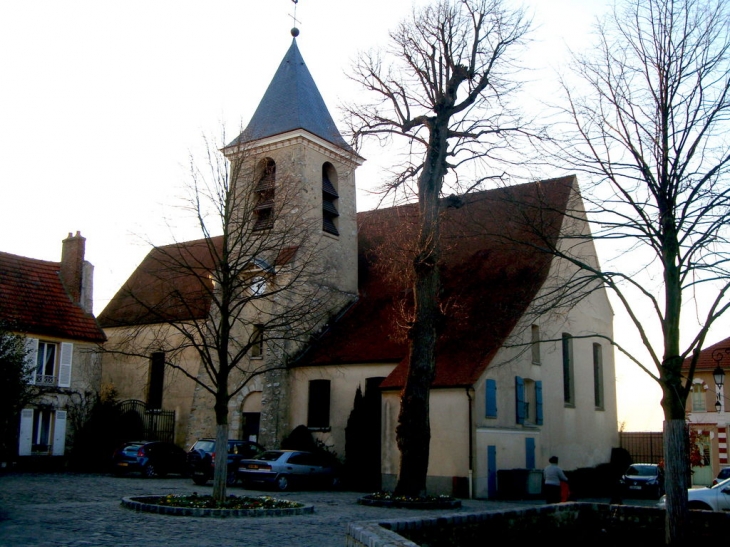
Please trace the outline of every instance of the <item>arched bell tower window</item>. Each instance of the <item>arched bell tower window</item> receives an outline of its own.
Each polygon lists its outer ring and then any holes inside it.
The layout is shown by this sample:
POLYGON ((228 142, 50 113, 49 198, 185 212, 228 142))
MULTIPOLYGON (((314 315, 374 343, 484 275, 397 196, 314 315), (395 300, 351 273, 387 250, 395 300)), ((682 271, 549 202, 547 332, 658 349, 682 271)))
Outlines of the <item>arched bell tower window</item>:
POLYGON ((254 230, 262 230, 269 229, 273 226, 274 218, 273 212, 275 192, 276 172, 276 164, 274 160, 270 158, 264 158, 259 164, 257 171, 255 193, 256 205, 254 209, 254 230))
POLYGON ((337 174, 334 167, 331 163, 327 162, 322 165, 322 205, 323 231, 338 236, 339 232, 337 226, 337 218, 339 214, 337 210, 337 204, 338 194, 336 189, 337 181, 337 174))

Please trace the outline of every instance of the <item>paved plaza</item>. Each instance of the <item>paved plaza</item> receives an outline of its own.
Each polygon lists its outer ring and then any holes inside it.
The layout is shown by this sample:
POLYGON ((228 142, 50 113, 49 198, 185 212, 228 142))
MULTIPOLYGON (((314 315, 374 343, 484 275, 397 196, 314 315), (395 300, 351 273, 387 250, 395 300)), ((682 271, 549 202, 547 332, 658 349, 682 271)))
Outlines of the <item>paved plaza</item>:
MULTIPOLYGON (((168 516, 135 512, 121 507, 119 502, 123 496, 190 493, 211 494, 212 486, 195 486, 191 480, 182 478, 144 479, 136 476, 122 477, 98 474, 70 474, 11 473, 0 475, 0 547, 103 546, 155 546, 186 547, 265 546, 340 547, 344 545, 346 525, 351 521, 379 520, 439 513, 432 511, 418 511, 360 506, 355 501, 361 494, 350 492, 312 491, 295 491, 281 494, 263 490, 245 490, 240 487, 229 488, 229 494, 248 495, 269 495, 315 505, 315 514, 287 517, 237 518, 209 518, 168 516)), ((516 503, 464 500, 461 513, 509 507, 525 507, 525 502, 516 503)))

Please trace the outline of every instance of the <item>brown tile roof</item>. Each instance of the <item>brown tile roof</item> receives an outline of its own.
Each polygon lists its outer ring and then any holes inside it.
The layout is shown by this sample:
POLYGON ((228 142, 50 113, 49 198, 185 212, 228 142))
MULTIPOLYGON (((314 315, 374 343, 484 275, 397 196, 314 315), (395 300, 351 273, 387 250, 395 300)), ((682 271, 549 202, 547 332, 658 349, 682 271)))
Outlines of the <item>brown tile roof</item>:
MULTIPOLYGON (((142 262, 97 318, 103 328, 122 326, 201 319, 207 318, 210 308, 210 291, 212 286, 208 279, 207 272, 213 271, 214 261, 213 255, 205 239, 201 239, 158 247, 151 250, 142 262)), ((218 236, 209 241, 219 251, 222 243, 222 237, 218 236)))
MULTIPOLYGON (((702 350, 697 363, 696 370, 714 370, 718 363, 713 357, 713 354, 718 350, 722 350, 717 353, 722 356, 720 364, 722 368, 726 370, 726 374, 730 374, 730 337, 702 350)), ((683 368, 688 369, 690 364, 691 359, 687 358, 683 364, 683 368)))
MULTIPOLYGON (((459 206, 445 208, 442 226, 442 301, 447 320, 437 348, 437 368, 434 387, 470 385, 480 376, 543 284, 551 263, 550 255, 505 241, 504 236, 527 242, 539 243, 520 219, 540 213, 540 220, 554 238, 557 234, 575 177, 557 179, 471 194, 461 199, 448 198, 443 202, 459 206)), ((361 362, 395 362, 400 363, 380 387, 387 388, 401 387, 405 380, 408 350, 404 313, 408 311, 409 282, 402 272, 408 271, 412 254, 408 244, 416 236, 417 208, 412 205, 359 213, 360 299, 299 362, 303 365, 322 365, 361 362)))
POLYGON ((59 276, 60 263, 39 260, 6 253, 0 251, 0 319, 7 321, 12 331, 40 336, 48 336, 80 341, 103 342, 106 338, 93 316, 84 312, 80 306, 72 302, 59 276))
MULTIPOLYGON (((442 295, 447 321, 437 349, 437 372, 434 386, 470 385, 477 379, 525 311, 544 281, 550 266, 550 256, 506 241, 502 236, 538 243, 517 219, 538 214, 553 236, 557 234, 575 177, 562 178, 471 194, 465 197, 445 199, 442 229, 442 295)), ((408 348, 404 314, 408 313, 410 246, 417 232, 417 209, 415 205, 397 207, 358 213, 359 239, 359 299, 299 360, 298 365, 335 365, 348 363, 389 362, 401 363, 384 382, 382 387, 399 387, 404 381, 408 348)), ((212 259, 204 239, 153 249, 99 317, 100 325, 108 327, 174 320, 205 318, 209 311, 208 288, 195 277, 175 267, 180 258, 192 259, 204 270, 212 267, 212 259), (186 296, 186 306, 178 298, 162 298, 173 293, 186 296)), ((220 237, 211 241, 219 246, 220 237)))

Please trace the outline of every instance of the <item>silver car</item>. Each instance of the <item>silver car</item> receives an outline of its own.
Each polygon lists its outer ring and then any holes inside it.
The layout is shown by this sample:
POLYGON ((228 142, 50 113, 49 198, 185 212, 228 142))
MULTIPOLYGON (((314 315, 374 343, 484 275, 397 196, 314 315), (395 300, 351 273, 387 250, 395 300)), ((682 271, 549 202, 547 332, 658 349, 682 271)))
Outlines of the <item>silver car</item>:
POLYGON ((254 459, 247 459, 239 462, 238 473, 239 478, 244 484, 257 483, 264 483, 275 487, 281 491, 289 490, 294 485, 337 487, 340 479, 336 463, 312 452, 289 450, 270 450, 259 455, 254 459))
MULTIPOLYGON (((721 511, 730 511, 730 479, 727 479, 711 487, 707 488, 694 488, 688 490, 688 505, 690 509, 696 509, 720 512, 721 511)), ((658 506, 661 508, 666 508, 666 495, 660 499, 658 506)))

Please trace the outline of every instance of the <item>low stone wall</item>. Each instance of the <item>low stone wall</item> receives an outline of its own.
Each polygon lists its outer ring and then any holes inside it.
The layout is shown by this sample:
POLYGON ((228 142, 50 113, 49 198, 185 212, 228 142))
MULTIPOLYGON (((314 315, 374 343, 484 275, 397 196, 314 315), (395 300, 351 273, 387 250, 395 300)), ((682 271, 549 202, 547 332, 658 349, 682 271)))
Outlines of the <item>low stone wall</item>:
MULTIPOLYGON (((568 503, 490 512, 455 514, 373 522, 352 523, 348 526, 346 547, 415 547, 426 544, 434 547, 483 545, 486 537, 492 542, 501 540, 516 543, 539 540, 541 544, 550 544, 553 539, 561 545, 583 545, 620 544, 628 537, 634 545, 638 540, 643 546, 663 545, 665 511, 656 508, 588 503, 568 503)), ((703 512, 691 512, 692 538, 699 540, 708 540, 723 544, 726 539, 724 531, 730 527, 730 514, 703 512)))

